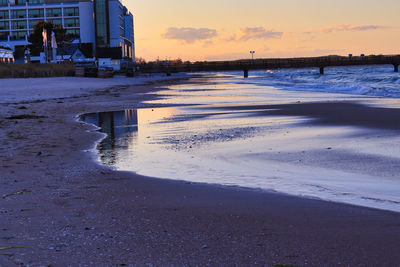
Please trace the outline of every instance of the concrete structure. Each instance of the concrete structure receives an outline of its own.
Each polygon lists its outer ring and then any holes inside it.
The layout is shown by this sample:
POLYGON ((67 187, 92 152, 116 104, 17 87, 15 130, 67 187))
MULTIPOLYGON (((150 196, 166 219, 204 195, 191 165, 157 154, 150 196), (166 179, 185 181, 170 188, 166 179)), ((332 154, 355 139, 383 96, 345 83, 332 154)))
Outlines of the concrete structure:
POLYGON ((60 25, 76 37, 73 43, 91 43, 93 46, 93 53, 99 57, 120 58, 128 61, 134 59, 133 15, 122 4, 119 0, 0 0, 0 46, 10 46, 15 52, 15 48, 28 45, 28 36, 33 30, 33 26, 38 22, 42 20, 51 22, 56 26, 60 25))

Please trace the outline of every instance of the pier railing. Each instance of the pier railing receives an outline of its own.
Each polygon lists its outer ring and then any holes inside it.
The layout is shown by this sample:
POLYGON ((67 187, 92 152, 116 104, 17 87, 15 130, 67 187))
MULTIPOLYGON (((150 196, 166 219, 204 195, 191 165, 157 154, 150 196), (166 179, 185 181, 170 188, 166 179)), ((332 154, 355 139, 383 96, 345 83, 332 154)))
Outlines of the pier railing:
POLYGON ((291 68, 311 68, 315 67, 320 69, 320 73, 324 75, 324 68, 328 67, 339 66, 375 65, 380 65, 389 64, 394 66, 394 70, 398 73, 398 68, 400 64, 400 55, 371 55, 369 56, 355 56, 351 57, 335 56, 318 57, 296 58, 283 58, 261 59, 247 60, 225 61, 214 61, 192 62, 177 62, 173 63, 169 62, 156 62, 144 64, 140 66, 140 71, 149 73, 162 72, 168 73, 179 72, 224 71, 244 71, 245 75, 251 70, 291 68))

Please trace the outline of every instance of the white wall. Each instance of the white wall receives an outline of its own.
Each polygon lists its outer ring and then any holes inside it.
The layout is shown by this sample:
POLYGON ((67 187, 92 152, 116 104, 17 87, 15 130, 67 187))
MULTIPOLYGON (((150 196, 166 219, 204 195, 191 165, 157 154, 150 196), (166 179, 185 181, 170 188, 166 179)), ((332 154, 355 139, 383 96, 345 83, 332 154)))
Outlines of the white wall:
POLYGON ((84 43, 95 43, 95 33, 94 14, 94 10, 93 3, 91 2, 80 2, 79 5, 80 28, 80 32, 81 42, 84 43))
POLYGON ((123 26, 124 25, 120 23, 124 21, 122 20, 121 22, 122 9, 122 5, 119 0, 110 0, 109 3, 109 16, 110 38, 110 46, 113 47, 120 47, 122 41, 120 37, 121 35, 121 26, 123 26))

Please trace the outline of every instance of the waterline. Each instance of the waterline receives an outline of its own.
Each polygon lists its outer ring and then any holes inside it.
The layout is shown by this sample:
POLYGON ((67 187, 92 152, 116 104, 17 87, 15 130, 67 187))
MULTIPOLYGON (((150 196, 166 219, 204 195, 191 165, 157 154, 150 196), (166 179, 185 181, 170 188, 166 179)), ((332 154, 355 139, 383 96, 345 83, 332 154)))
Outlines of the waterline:
POLYGON ((211 79, 209 83, 176 85, 158 92, 160 98, 148 103, 161 106, 167 103, 170 107, 139 109, 83 115, 82 120, 99 126, 109 136, 98 146, 100 158, 103 164, 149 176, 214 184, 229 185, 275 191, 295 195, 395 211, 400 211, 400 159, 399 154, 400 142, 400 100, 374 98, 355 95, 292 90, 271 86, 241 82, 234 76, 211 79))

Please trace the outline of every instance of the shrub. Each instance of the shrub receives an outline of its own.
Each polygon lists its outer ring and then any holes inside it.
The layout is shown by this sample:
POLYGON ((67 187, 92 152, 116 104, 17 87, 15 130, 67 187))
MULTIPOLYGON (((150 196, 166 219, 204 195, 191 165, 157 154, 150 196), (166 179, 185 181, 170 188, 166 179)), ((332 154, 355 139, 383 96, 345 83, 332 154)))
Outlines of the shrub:
POLYGON ((62 64, 0 64, 0 78, 30 78, 49 77, 53 77, 74 76, 75 68, 73 64, 69 63, 64 63, 62 64))

